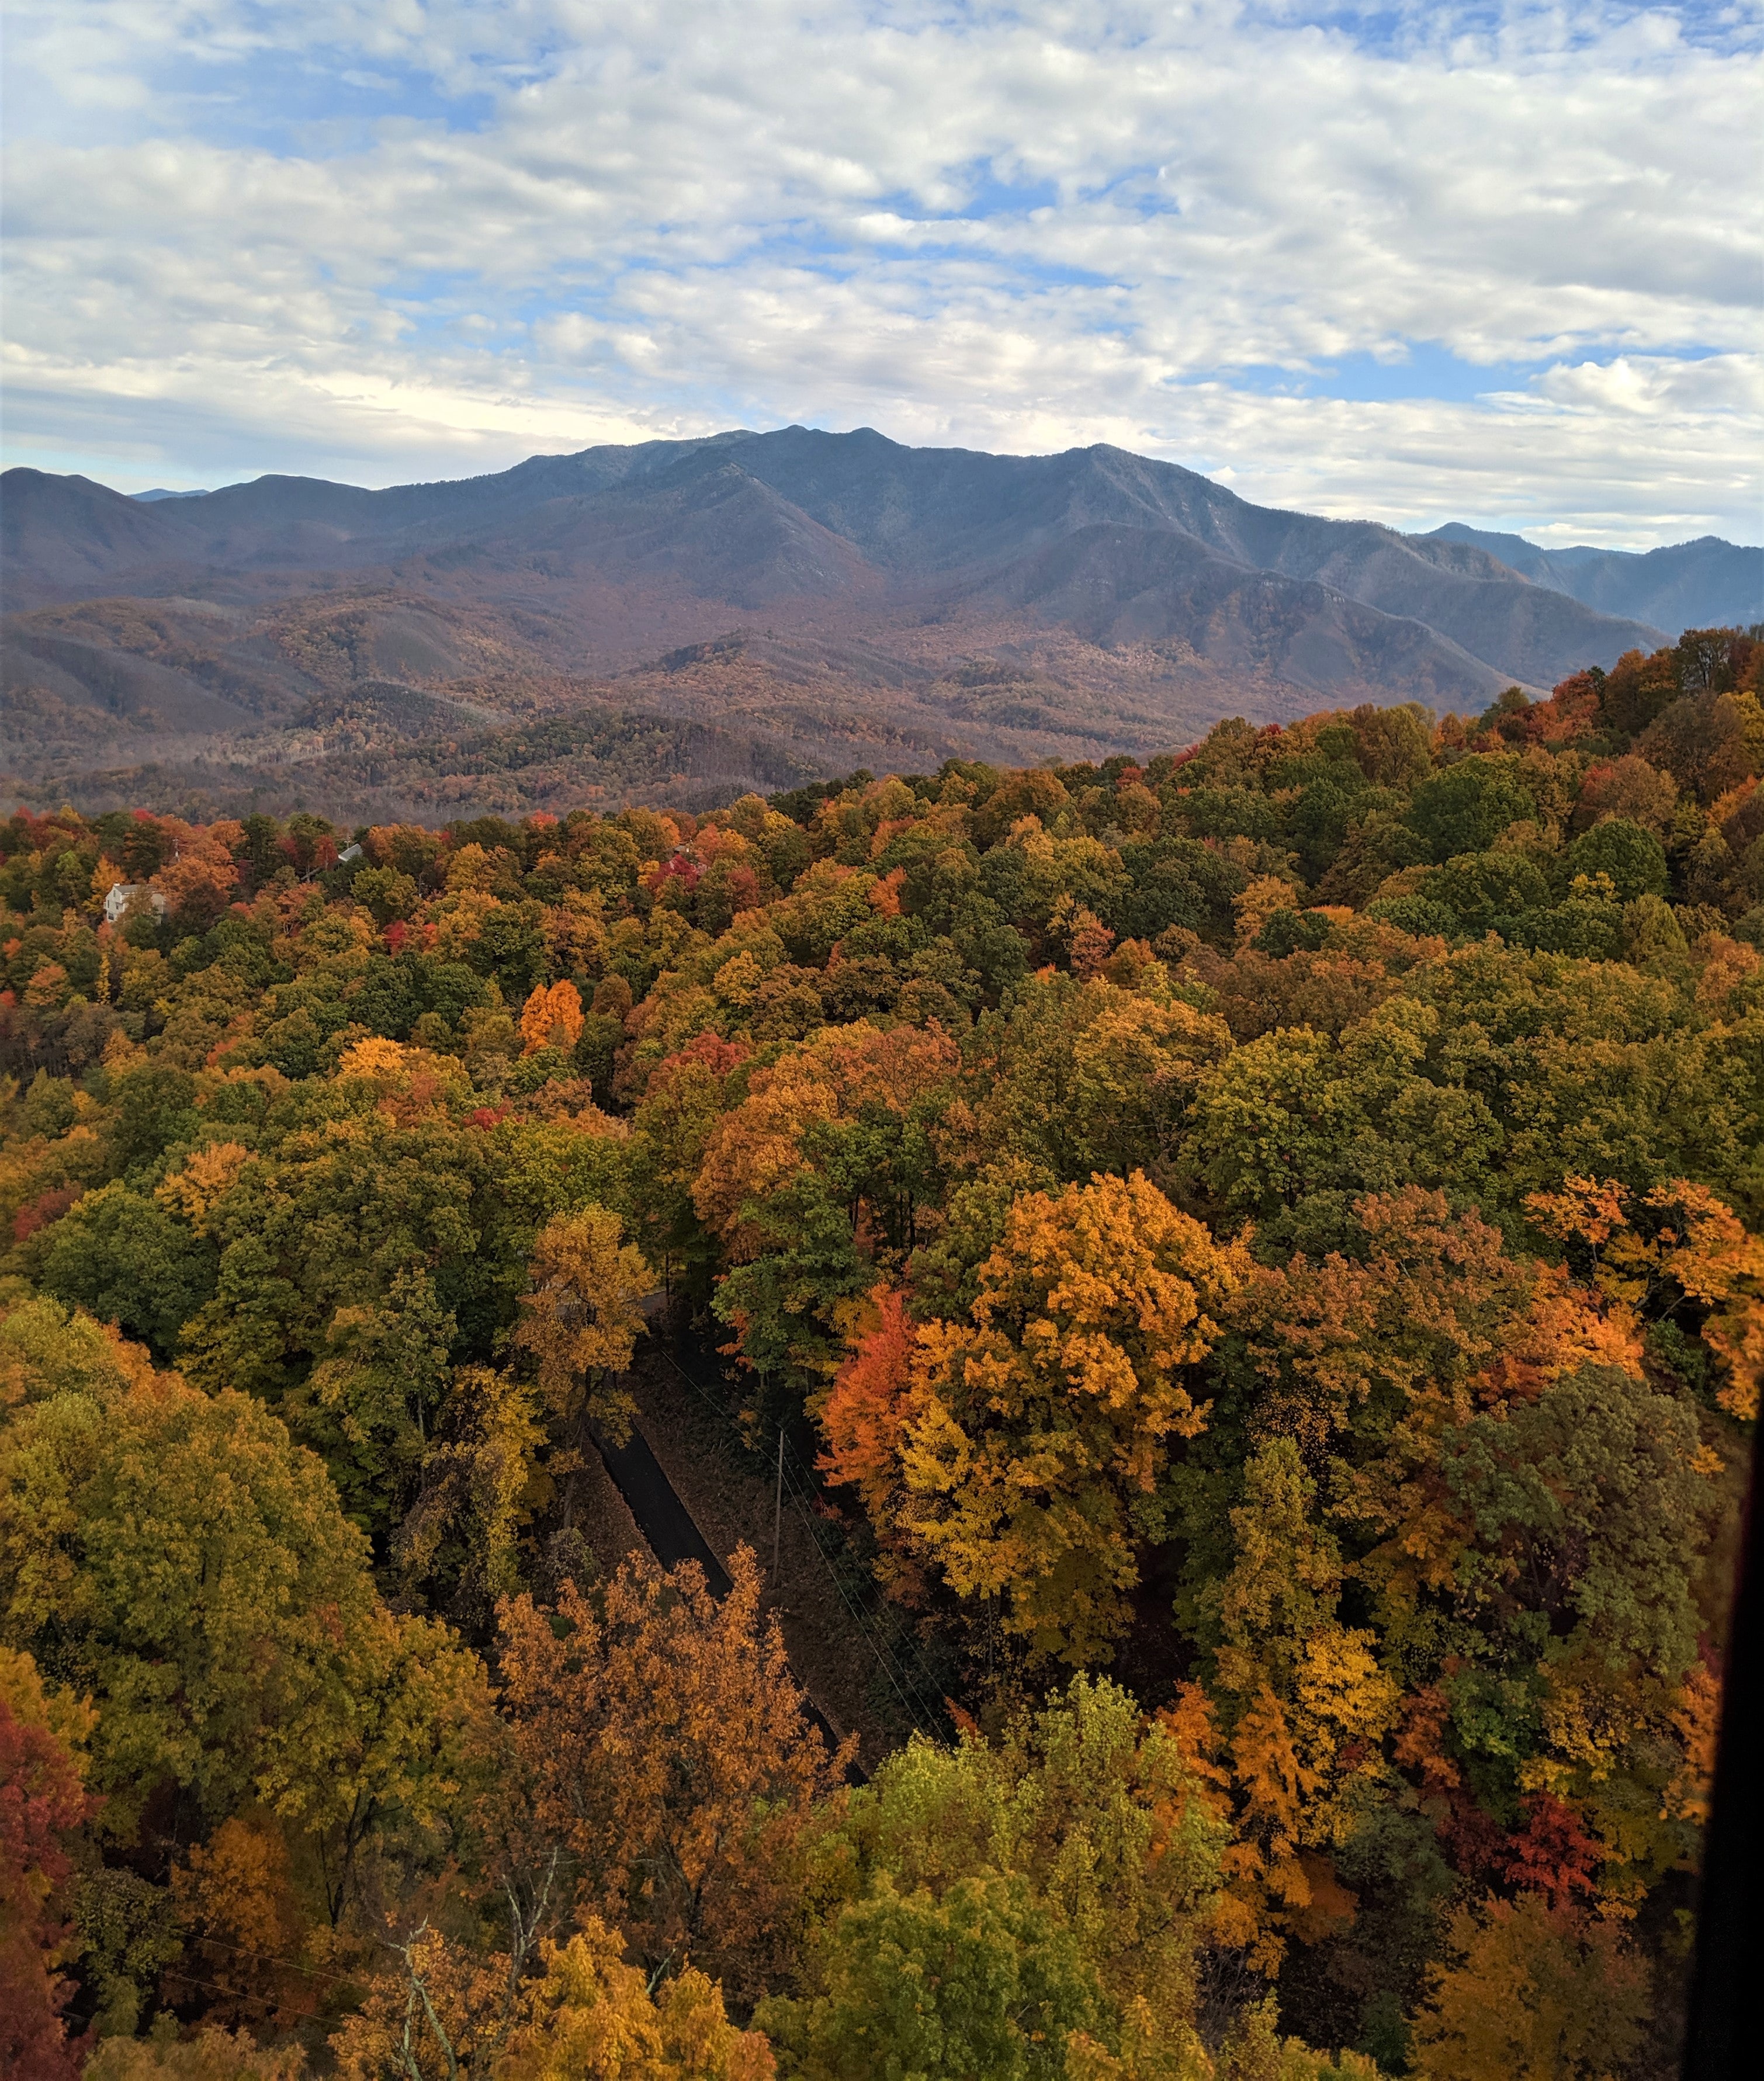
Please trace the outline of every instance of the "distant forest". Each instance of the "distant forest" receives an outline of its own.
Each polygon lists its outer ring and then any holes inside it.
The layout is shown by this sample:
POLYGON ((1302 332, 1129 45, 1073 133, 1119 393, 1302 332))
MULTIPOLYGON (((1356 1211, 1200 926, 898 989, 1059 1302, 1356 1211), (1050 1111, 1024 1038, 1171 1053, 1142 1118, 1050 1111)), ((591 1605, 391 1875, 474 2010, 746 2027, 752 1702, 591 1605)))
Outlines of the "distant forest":
POLYGON ((1071 2076, 1071 2081, 1586 2081, 1676 2072, 1726 1627, 1764 1345, 1764 633, 1722 629, 1443 721, 1412 704, 1217 728, 1169 756, 823 782, 699 814, 649 808, 339 831, 320 818, 15 813, 0 831, 0 2066, 34 2076, 544 2081, 1071 2076), (631 1433, 644 1352, 705 1352, 738 1461, 802 1469, 815 1530, 920 1701, 861 1741, 809 1709, 765 1551, 726 1554, 726 1576, 597 1555, 583 1528, 592 1479, 631 1433))

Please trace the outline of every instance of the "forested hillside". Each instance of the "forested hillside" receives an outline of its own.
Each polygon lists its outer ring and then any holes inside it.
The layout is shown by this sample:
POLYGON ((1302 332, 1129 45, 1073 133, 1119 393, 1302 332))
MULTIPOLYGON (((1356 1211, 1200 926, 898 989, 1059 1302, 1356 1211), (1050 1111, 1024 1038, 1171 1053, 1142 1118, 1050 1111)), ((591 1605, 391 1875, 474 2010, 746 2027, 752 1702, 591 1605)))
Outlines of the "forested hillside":
POLYGON ((1007 772, 970 762, 682 810, 335 830, 320 820, 18 813, 0 826, 0 2057, 30 2075, 413 2077, 1133 2077, 1135 2081, 1662 2077, 1674 2070, 1733 1558, 1764 1350, 1764 641, 1715 630, 1462 721, 1406 706, 1219 727, 1185 753, 1007 772), (720 1602, 693 1570, 596 1565, 578 1523, 585 1472, 632 1423, 631 1356, 686 1333, 722 1346, 729 1409, 762 1460, 783 1431, 817 1462, 823 1524, 946 1696, 945 1725, 855 1770, 804 1709, 758 1561, 738 1552, 720 1602))

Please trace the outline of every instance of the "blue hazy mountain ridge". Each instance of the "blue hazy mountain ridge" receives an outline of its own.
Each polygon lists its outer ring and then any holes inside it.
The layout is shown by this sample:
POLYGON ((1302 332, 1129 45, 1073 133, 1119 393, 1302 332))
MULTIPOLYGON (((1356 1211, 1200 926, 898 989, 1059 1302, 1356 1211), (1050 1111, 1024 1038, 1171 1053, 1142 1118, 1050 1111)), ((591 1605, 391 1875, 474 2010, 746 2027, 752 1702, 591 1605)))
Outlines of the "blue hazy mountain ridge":
POLYGON ((1464 544, 1482 549, 1534 582, 1564 593, 1598 611, 1644 620, 1678 633, 1690 627, 1749 626, 1764 619, 1764 549, 1706 536, 1640 553, 1583 545, 1550 550, 1514 534, 1484 531, 1453 522, 1416 539, 1464 544))
MULTIPOLYGON (((656 591, 714 608, 827 612, 878 626, 934 606, 1065 624, 1092 645, 1172 644, 1220 664, 1256 649, 1261 623, 1287 632, 1260 645, 1257 664, 1293 683, 1314 694, 1363 688, 1470 704, 1492 680, 1546 687, 1568 671, 1676 633, 1663 624, 1587 603, 1567 588, 1536 583, 1476 544, 1257 507, 1194 472, 1101 445, 1040 457, 907 448, 868 429, 840 435, 794 427, 761 435, 736 429, 707 439, 595 448, 472 479, 371 490, 313 479, 268 476, 190 498, 133 501, 85 479, 15 469, 4 477, 3 551, 7 603, 23 608, 119 594, 150 597, 310 591, 318 577, 373 570, 428 591, 537 598, 587 582, 656 591), (1083 578, 1046 567, 1054 543, 1082 544, 1083 578)), ((583 630, 585 669, 630 668, 642 648, 606 626, 583 630)))

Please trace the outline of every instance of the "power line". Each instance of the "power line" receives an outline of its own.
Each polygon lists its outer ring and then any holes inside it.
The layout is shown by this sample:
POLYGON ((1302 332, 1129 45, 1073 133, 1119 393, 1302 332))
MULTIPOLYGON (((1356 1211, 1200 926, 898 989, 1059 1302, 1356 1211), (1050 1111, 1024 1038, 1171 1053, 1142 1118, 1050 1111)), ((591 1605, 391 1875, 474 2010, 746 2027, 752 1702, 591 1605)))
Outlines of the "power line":
MULTIPOLYGON (((840 1597, 915 1729, 931 1738, 937 1737, 941 1693, 922 1682, 922 1673, 900 1659, 853 1593, 835 1555, 829 1551, 816 1520, 814 1500, 817 1489, 780 1427, 781 1479, 790 1492, 793 1506, 840 1597)), ((693 1379, 669 1352, 659 1355, 728 1429, 739 1439, 740 1431, 726 1407, 702 1384, 693 1379)))
POLYGON ((309 1978, 327 1980, 339 1985, 359 1985, 362 1974, 341 1974, 301 1965, 233 1944, 205 1932, 189 1935, 187 1940, 192 1944, 216 1948, 233 1953, 236 1956, 260 1963, 280 1966, 309 1978))
MULTIPOLYGON (((810 1536, 817 1552, 831 1577, 836 1588, 915 1727, 922 1733, 935 1734, 935 1726, 928 1724, 902 1683, 900 1674, 884 1642, 878 1637, 870 1618, 853 1598, 840 1569, 825 1549, 810 1511, 805 1510, 798 1487, 794 1454, 786 1448, 781 1457, 781 1465, 790 1490, 793 1505, 810 1536)), ((739 1438, 740 1433, 726 1411, 705 1388, 689 1376, 670 1355, 663 1354, 671 1367, 739 1438)))
MULTIPOLYGON (((915 1724, 929 1734, 935 1727, 926 1726, 902 1685, 899 1664, 885 1639, 877 1633, 872 1616, 853 1595, 845 1573, 827 1547, 815 1520, 813 1482, 806 1478, 798 1456, 780 1430, 782 1482, 789 1489, 794 1507, 846 1608, 857 1621, 915 1724)), ((670 1365, 738 1439, 741 1433, 727 1410, 710 1392, 684 1371, 670 1354, 663 1354, 670 1365)), ((916 1681, 912 1687, 923 1701, 924 1694, 916 1681)))
POLYGON ((272 1994, 257 1993, 235 1986, 226 1986, 187 1972, 181 1967, 171 1965, 162 1969, 162 1978, 189 1986, 198 1988, 237 2003, 248 2003, 274 2011, 289 2011, 297 2024, 320 2024, 321 2019, 318 2011, 303 2011, 292 2007, 290 2003, 272 1994))
MULTIPOLYGON (((903 1672, 921 1706, 928 1696, 913 1666, 917 1658, 897 1658, 886 1635, 874 1629, 873 1619, 849 1593, 845 1571, 823 1542, 816 1522, 815 1490, 802 1476, 793 1452, 785 1457, 785 1480, 790 1489, 793 1503, 848 1607, 855 1615, 895 1683, 898 1692, 901 1688, 896 1671, 903 1672)), ((941 1694, 933 1692, 929 1725, 907 1702, 909 1713, 923 1733, 936 1734, 936 1708, 941 1702, 941 1694)))

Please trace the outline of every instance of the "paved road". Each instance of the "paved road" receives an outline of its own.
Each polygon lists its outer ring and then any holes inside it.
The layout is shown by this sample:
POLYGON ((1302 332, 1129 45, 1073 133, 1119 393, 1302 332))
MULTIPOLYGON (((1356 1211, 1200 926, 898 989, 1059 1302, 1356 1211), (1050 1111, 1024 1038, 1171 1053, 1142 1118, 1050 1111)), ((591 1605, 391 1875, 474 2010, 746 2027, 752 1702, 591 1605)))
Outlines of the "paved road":
MULTIPOLYGON (((732 1582, 657 1461, 646 1440, 634 1425, 628 1444, 617 1448, 596 1434, 595 1441, 608 1472, 629 1508, 640 1531, 664 1569, 687 1561, 697 1561, 703 1567, 708 1587, 718 1600, 728 1594, 732 1582)), ((830 1722, 804 1692, 802 1708, 836 1750, 840 1740, 830 1722)), ((846 1767, 847 1782, 858 1785, 868 1779, 854 1761, 846 1767)))
POLYGON ((596 1441, 608 1473, 661 1565, 670 1569, 688 1560, 700 1562, 712 1593, 721 1600, 731 1588, 730 1579, 664 1474, 646 1440, 634 1425, 628 1444, 617 1448, 596 1435, 596 1441))

